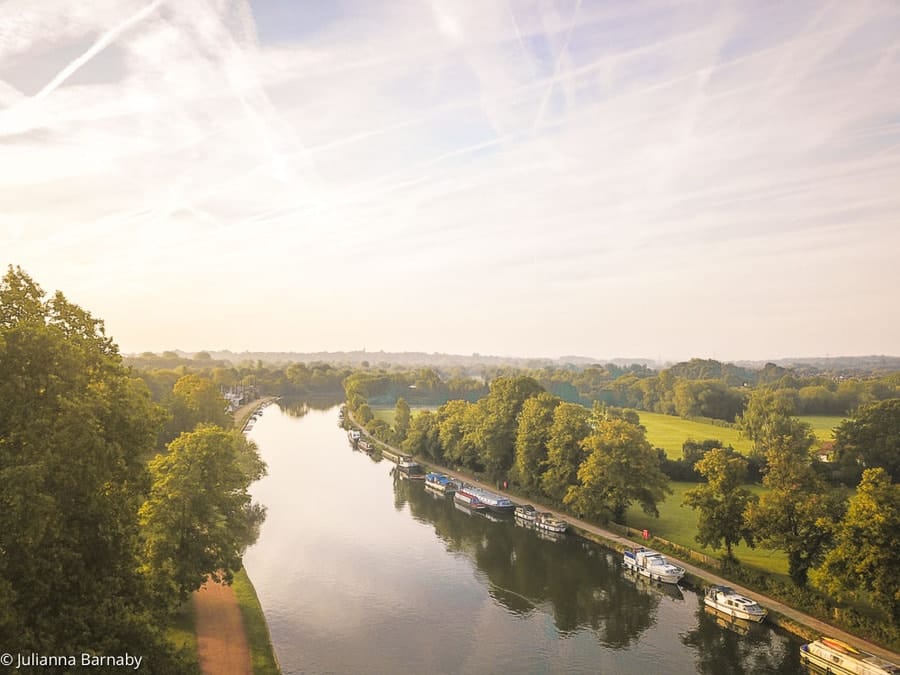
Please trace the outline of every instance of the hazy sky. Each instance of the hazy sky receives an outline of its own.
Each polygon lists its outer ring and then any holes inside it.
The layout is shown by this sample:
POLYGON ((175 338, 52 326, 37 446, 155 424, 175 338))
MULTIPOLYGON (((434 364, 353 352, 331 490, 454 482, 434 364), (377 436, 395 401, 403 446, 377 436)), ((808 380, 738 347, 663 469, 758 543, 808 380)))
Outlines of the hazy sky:
POLYGON ((498 0, 303 0, 8 0, 0 5, 0 264, 19 264, 48 291, 57 289, 101 318, 124 352, 171 349, 432 351, 534 356, 774 358, 778 356, 900 353, 900 2, 867 2, 498 0))

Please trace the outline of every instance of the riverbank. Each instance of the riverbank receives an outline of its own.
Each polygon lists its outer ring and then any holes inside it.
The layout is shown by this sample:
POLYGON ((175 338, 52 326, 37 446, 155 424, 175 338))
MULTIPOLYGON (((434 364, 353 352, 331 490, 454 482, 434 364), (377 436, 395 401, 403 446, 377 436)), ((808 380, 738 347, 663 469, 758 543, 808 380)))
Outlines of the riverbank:
MULTIPOLYGON (((880 646, 858 637, 773 599, 751 590, 741 585, 688 562, 669 555, 671 560, 699 580, 713 584, 729 585, 738 592, 763 604, 770 610, 769 621, 805 639, 811 640, 822 635, 840 639, 862 650, 895 662, 900 660, 900 655, 880 646)), ((575 534, 621 551, 640 544, 624 536, 561 512, 533 500, 522 498, 483 482, 467 474, 421 459, 421 463, 495 493, 502 494, 520 504, 530 504, 540 511, 548 511, 570 523, 575 534)), ((401 450, 375 438, 362 426, 358 424, 348 409, 347 413, 351 422, 360 429, 362 433, 379 447, 399 455, 404 454, 401 450)))
MULTIPOLYGON (((193 610, 197 649, 201 670, 205 675, 280 675, 280 670, 272 645, 266 621, 251 581, 244 569, 236 574, 233 586, 207 583, 191 597, 191 602, 193 610)), ((276 397, 265 397, 251 402, 234 411, 235 429, 243 430, 253 413, 274 401, 276 397)))

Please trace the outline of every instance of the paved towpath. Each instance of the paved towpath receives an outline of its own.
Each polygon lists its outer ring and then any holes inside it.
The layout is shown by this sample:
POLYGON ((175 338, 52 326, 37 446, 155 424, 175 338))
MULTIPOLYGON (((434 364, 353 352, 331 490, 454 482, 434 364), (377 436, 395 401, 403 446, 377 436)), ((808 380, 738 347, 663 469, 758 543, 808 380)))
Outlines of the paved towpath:
MULTIPOLYGON (((694 575, 714 584, 727 585, 739 593, 755 600, 769 609, 778 613, 821 634, 842 640, 859 649, 895 662, 900 662, 900 655, 853 635, 771 598, 753 591, 711 572, 666 554, 668 559, 694 575)), ((436 464, 429 460, 422 460, 449 475, 495 493, 503 494, 517 503, 530 504, 540 511, 548 511, 579 528, 616 544, 621 548, 633 548, 636 543, 622 536, 572 516, 566 513, 561 513, 545 505, 518 497, 466 475, 436 464)), ((394 452, 404 454, 402 451, 371 436, 363 426, 357 424, 365 435, 369 436, 376 443, 387 447, 394 452)), ((348 410, 352 422, 356 423, 348 410)))

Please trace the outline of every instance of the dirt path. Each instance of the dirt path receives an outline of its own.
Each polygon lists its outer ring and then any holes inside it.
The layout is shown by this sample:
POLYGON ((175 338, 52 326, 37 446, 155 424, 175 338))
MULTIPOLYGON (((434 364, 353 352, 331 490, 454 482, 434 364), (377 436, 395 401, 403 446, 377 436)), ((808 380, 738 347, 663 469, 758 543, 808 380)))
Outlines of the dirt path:
POLYGON ((202 672, 209 675, 252 675, 251 659, 239 605, 233 588, 208 581, 193 597, 199 660, 202 672))
MULTIPOLYGON (((232 587, 207 581, 192 597, 195 611, 195 632, 197 637, 198 655, 202 672, 207 675, 252 675, 251 657, 239 604, 235 593, 232 587)), ((262 403, 272 398, 268 397, 251 402, 234 411, 234 419, 239 422, 262 403)))
MULTIPOLYGON (((898 654, 862 639, 766 596, 762 595, 704 569, 695 566, 666 554, 668 559, 694 575, 712 583, 730 586, 739 593, 755 600, 770 609, 792 620, 824 635, 840 639, 860 649, 894 662, 898 661, 898 654)), ((428 459, 426 463, 449 475, 495 493, 503 494, 517 503, 530 504, 540 511, 548 511, 572 524, 577 528, 588 532, 624 547, 633 547, 637 545, 631 540, 565 513, 561 513, 544 505, 506 493, 494 486, 479 481, 469 476, 438 465, 428 459)), ((359 424, 352 417, 348 410, 351 421, 376 443, 384 446, 397 453, 405 454, 400 450, 373 437, 359 424)))

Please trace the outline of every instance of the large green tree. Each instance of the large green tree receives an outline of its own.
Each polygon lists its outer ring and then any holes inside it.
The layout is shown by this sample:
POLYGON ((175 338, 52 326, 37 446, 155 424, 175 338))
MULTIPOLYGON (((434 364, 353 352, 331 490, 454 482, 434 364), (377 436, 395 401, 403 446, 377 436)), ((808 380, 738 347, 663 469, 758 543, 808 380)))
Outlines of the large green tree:
POLYGON ((395 441, 400 444, 407 436, 410 423, 410 408, 404 397, 399 397, 395 405, 394 428, 395 441))
POLYGON ((526 400, 519 415, 515 445, 515 474, 518 481, 525 489, 532 490, 540 487, 541 477, 546 468, 548 450, 547 446, 555 408, 560 404, 560 400, 550 393, 544 392, 526 400))
POLYGON ((168 655, 157 626, 164 620, 137 571, 138 510, 147 482, 145 459, 152 453, 162 420, 161 410, 152 403, 147 388, 124 368, 115 345, 105 334, 103 323, 57 293, 49 298, 26 273, 12 267, 0 281, 0 598, 0 644, 5 652, 32 651, 55 654, 142 652, 155 663, 155 672, 178 671, 168 655))
POLYGON ((541 485, 544 493, 558 501, 562 501, 570 487, 576 483, 578 470, 585 458, 584 440, 591 431, 590 422, 590 413, 582 406, 570 403, 561 403, 552 411, 552 423, 547 432, 547 458, 545 463, 546 469, 541 477, 541 485))
POLYGON ((804 427, 794 418, 795 408, 792 396, 785 391, 768 388, 754 390, 749 399, 744 412, 737 421, 742 435, 752 441, 752 453, 761 456, 765 454, 772 443, 785 436, 806 435, 812 440, 812 433, 808 426, 804 427))
POLYGON ((900 626, 900 578, 896 568, 900 555, 900 486, 893 483, 884 468, 866 469, 854 496, 850 500, 846 515, 838 526, 834 548, 826 555, 820 568, 811 572, 814 585, 838 597, 845 598, 862 592, 871 594, 879 605, 886 608, 894 624, 900 626))
POLYGON ((749 545, 753 545, 752 531, 745 521, 744 513, 749 504, 755 500, 755 496, 742 486, 747 474, 747 460, 735 453, 717 447, 707 452, 695 465, 695 469, 708 481, 687 491, 684 497, 684 504, 698 511, 696 542, 717 549, 724 546, 728 560, 733 558, 732 547, 743 539, 749 545))
POLYGON ((666 494, 671 493, 666 476, 662 473, 658 455, 646 439, 644 428, 619 417, 608 417, 594 421, 594 428, 582 444, 588 456, 577 471, 578 484, 569 488, 564 501, 578 512, 589 517, 605 519, 611 517, 621 523, 629 506, 634 502, 638 502, 646 513, 658 516, 657 504, 665 499, 666 494))
POLYGON ((766 463, 763 485, 768 488, 758 502, 748 505, 747 519, 759 543, 765 547, 783 550, 788 556, 789 574, 796 585, 805 586, 809 569, 819 561, 830 541, 830 530, 821 526, 822 518, 836 515, 840 509, 840 501, 829 493, 822 479, 812 466, 810 451, 813 439, 808 427, 792 419, 792 425, 786 425, 787 434, 767 441, 766 463))
POLYGON ((169 445, 168 452, 157 456, 148 464, 153 483, 148 498, 139 511, 144 540, 144 562, 142 569, 154 582, 164 597, 175 597, 181 600, 202 585, 209 575, 218 582, 230 582, 234 572, 241 570, 243 551, 255 540, 264 515, 264 508, 252 503, 248 486, 265 474, 265 465, 259 457, 255 445, 237 431, 229 431, 210 425, 201 425, 195 431, 184 433, 169 445))
POLYGON ((900 482, 900 397, 863 405, 851 419, 846 420, 837 427, 835 435, 835 449, 838 461, 850 467, 871 468, 883 468, 894 482, 900 482))

